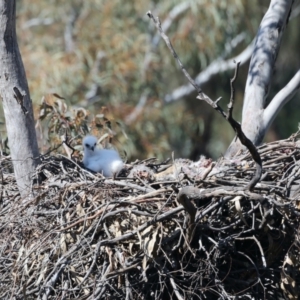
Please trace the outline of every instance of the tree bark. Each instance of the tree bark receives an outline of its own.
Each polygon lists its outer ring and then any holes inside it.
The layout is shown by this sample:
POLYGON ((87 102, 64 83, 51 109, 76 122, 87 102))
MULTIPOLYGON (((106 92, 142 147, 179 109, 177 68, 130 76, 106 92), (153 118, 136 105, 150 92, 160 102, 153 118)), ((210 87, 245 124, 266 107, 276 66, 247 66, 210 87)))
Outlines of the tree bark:
MULTIPOLYGON (((256 37, 255 47, 251 58, 245 91, 242 115, 242 129, 246 136, 252 141, 255 146, 259 145, 262 141, 271 123, 265 121, 265 113, 266 101, 271 83, 274 67, 280 47, 282 35, 288 22, 289 17, 294 0, 271 0, 269 8, 262 21, 256 37)), ((241 143, 237 140, 232 142, 225 154, 228 158, 235 156, 242 147, 241 143)), ((269 120, 273 119, 268 117, 269 120)))
POLYGON ((0 2, 0 58, 1 62, 0 77, 0 95, 3 101, 3 106, 9 144, 15 175, 20 193, 22 197, 27 196, 30 192, 32 181, 32 176, 38 163, 39 158, 39 154, 34 122, 33 110, 29 92, 28 85, 24 68, 17 41, 16 30, 16 0, 4 0, 0 2))

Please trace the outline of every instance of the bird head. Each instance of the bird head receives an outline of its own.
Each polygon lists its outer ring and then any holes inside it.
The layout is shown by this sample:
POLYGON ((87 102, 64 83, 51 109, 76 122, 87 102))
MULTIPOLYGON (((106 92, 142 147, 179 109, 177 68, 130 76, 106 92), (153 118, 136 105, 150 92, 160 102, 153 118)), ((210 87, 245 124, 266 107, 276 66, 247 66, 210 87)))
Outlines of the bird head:
POLYGON ((84 152, 86 153, 93 154, 95 150, 97 143, 97 138, 93 136, 86 136, 83 140, 83 144, 84 152))

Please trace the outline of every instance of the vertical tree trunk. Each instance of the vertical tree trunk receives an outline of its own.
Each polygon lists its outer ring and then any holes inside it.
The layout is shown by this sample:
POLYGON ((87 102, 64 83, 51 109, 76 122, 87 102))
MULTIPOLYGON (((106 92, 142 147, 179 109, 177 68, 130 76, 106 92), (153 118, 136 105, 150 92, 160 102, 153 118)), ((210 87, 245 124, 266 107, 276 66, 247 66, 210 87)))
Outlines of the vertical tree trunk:
POLYGON ((18 46, 16 32, 16 0, 1 0, 0 5, 0 95, 3 101, 3 105, 10 150, 14 168, 15 175, 21 196, 25 197, 30 193, 31 181, 32 175, 38 163, 39 154, 35 130, 33 111, 25 72, 18 46))
MULTIPOLYGON (((273 72, 278 53, 280 48, 282 35, 286 27, 294 0, 271 0, 269 7, 260 25, 256 38, 255 46, 250 63, 245 91, 242 118, 242 129, 246 136, 257 146, 262 142, 270 123, 265 121, 266 118, 265 113, 266 102, 272 79, 273 72)), ((232 142, 225 154, 226 157, 232 157, 238 153, 242 146, 238 139, 232 142)))

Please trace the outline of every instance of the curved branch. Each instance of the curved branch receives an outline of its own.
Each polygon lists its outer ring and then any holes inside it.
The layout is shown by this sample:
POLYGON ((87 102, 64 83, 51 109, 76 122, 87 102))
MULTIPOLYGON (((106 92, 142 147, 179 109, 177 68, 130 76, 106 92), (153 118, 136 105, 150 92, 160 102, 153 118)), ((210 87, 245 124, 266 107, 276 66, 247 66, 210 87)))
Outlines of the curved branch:
MULTIPOLYGON (((191 5, 190 1, 185 1, 175 6, 170 12, 166 18, 163 22, 161 26, 165 32, 169 29, 173 22, 178 16, 186 11, 191 5)), ((143 81, 146 82, 145 76, 149 66, 153 59, 153 52, 155 52, 158 46, 160 40, 160 36, 157 32, 154 36, 149 38, 151 47, 150 48, 145 55, 144 61, 142 65, 142 72, 143 81)), ((130 114, 125 120, 125 124, 129 125, 133 123, 143 111, 143 110, 147 103, 148 97, 148 91, 142 93, 138 102, 133 110, 130 114)))
MULTIPOLYGON (((170 27, 175 19, 181 14, 187 10, 191 6, 191 2, 187 1, 180 3, 173 8, 170 12, 167 17, 162 23, 162 25, 161 25, 164 32, 167 32, 170 27)), ((155 35, 153 38, 151 43, 152 47, 157 48, 160 39, 160 35, 159 34, 155 34, 155 35)))
POLYGON ((253 104, 256 109, 263 109, 269 89, 272 77, 274 65, 280 48, 282 36, 289 18, 289 15, 293 0, 272 0, 270 4, 269 8, 262 21, 259 28, 255 44, 255 48, 251 60, 246 84, 245 95, 243 110, 243 119, 245 114, 249 113, 248 106, 252 112, 253 104), (255 89, 255 98, 253 98, 253 93, 255 89))
POLYGON ((190 189, 185 187, 179 192, 177 196, 177 200, 184 208, 186 212, 186 221, 187 225, 186 236, 186 242, 184 246, 184 249, 188 247, 188 246, 191 242, 194 236, 195 230, 195 220, 196 212, 197 212, 196 208, 192 203, 189 196, 188 195, 188 191, 190 191, 190 189))
POLYGON ((125 124, 129 125, 133 123, 138 117, 142 112, 147 102, 148 96, 148 92, 147 94, 146 92, 142 94, 139 100, 139 101, 133 110, 125 119, 125 124))
POLYGON ((281 109, 288 101, 292 99, 292 98, 300 88, 300 68, 293 77, 284 88, 283 88, 276 94, 267 107, 264 112, 263 119, 265 129, 268 130, 268 129, 277 115, 281 109))
MULTIPOLYGON (((236 67, 234 61, 240 61, 242 65, 246 63, 250 58, 252 54, 254 47, 254 39, 241 53, 234 57, 229 59, 225 60, 221 57, 220 57, 215 60, 205 69, 196 76, 195 81, 200 86, 207 82, 215 75, 229 70, 232 70, 236 67)), ((190 94, 195 90, 190 84, 187 84, 175 89, 171 94, 166 94, 164 101, 168 103, 178 100, 181 98, 190 94)))
POLYGON ((227 113, 220 107, 218 103, 221 98, 214 101, 204 93, 201 89, 188 73, 186 69, 183 65, 172 45, 167 35, 163 32, 159 18, 155 18, 149 10, 147 14, 149 18, 153 21, 173 56, 179 65, 183 73, 191 85, 194 87, 198 94, 197 99, 202 100, 206 102, 222 115, 230 124, 235 131, 241 143, 247 147, 252 157, 256 164, 256 173, 250 182, 246 187, 246 189, 252 190, 261 177, 262 171, 262 164, 260 156, 256 148, 252 142, 246 136, 243 132, 241 126, 238 122, 233 119, 232 115, 234 99, 234 88, 233 84, 236 79, 240 63, 238 62, 236 65, 234 77, 231 80, 231 95, 230 102, 228 105, 228 109, 227 113))

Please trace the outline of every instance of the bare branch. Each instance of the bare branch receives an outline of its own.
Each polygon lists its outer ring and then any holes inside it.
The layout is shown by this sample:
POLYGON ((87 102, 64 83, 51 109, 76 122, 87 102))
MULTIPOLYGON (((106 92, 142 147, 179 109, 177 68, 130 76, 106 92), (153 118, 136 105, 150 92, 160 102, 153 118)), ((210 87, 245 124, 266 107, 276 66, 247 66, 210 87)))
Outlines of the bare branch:
POLYGON ((174 290, 174 292, 178 300, 182 300, 185 298, 180 294, 179 289, 176 284, 173 278, 171 276, 169 279, 172 286, 174 290))
POLYGON ((65 52, 70 53, 74 51, 76 47, 74 38, 74 34, 76 23, 80 16, 82 12, 82 8, 83 2, 82 3, 78 5, 72 6, 68 16, 67 19, 64 32, 65 52))
POLYGON ((97 78, 97 74, 99 71, 101 67, 102 60, 105 58, 106 54, 104 51, 98 51, 97 55, 90 72, 89 77, 92 78, 92 82, 90 86, 88 91, 85 94, 85 100, 87 100, 89 104, 94 104, 92 103, 98 100, 98 99, 97 95, 100 94, 101 90, 101 88, 98 82, 93 79, 96 78, 97 78))
MULTIPOLYGON (((173 22, 178 16, 186 11, 192 4, 188 1, 177 4, 171 11, 170 11, 166 18, 162 23, 161 26, 164 32, 168 31, 173 22)), ((153 59, 153 52, 155 52, 158 46, 161 37, 159 33, 157 33, 153 36, 149 37, 151 48, 146 52, 144 60, 141 70, 143 80, 145 81, 146 73, 149 65, 153 59)), ((137 104, 133 110, 127 118, 126 117, 125 123, 128 125, 132 124, 138 117, 142 113, 143 109, 147 103, 148 97, 147 92, 143 92, 137 104)))
POLYGON ((186 236, 187 234, 186 240, 186 244, 184 245, 184 249, 188 247, 188 246, 191 242, 194 236, 195 230, 195 218, 197 210, 195 206, 192 204, 191 200, 185 192, 185 190, 184 189, 179 192, 177 196, 177 200, 184 208, 186 212, 186 221, 187 225, 186 236))
POLYGON ((265 269, 267 266, 266 260, 263 249, 260 242, 259 242, 257 238, 254 235, 251 237, 235 238, 235 240, 254 240, 256 243, 259 249, 261 254, 262 264, 265 269))
MULTIPOLYGON (((234 61, 240 61, 242 65, 246 63, 250 58, 252 54, 254 47, 254 39, 241 53, 234 57, 226 60, 224 60, 222 56, 219 57, 215 60, 206 68, 202 71, 196 76, 195 81, 200 86, 207 82, 215 75, 229 70, 233 70, 235 67, 234 61)), ((175 101, 190 94, 194 91, 193 87, 190 85, 184 85, 180 87, 175 89, 171 94, 167 94, 164 99, 167 103, 175 101)))
POLYGON ((243 113, 247 113, 247 108, 249 104, 256 100, 256 107, 263 109, 266 98, 268 94, 270 82, 272 78, 273 68, 276 61, 281 42, 281 38, 285 28, 289 12, 293 1, 279 0, 272 0, 270 6, 261 23, 257 36, 255 46, 255 50, 251 59, 246 86, 246 92, 245 101, 243 109, 243 113), (248 90, 255 88, 255 93, 257 97, 247 97, 248 90))
POLYGON ((230 80, 231 86, 231 95, 230 102, 228 105, 228 109, 227 116, 226 118, 232 127, 235 131, 240 141, 243 145, 247 147, 252 156, 252 157, 256 164, 256 172, 254 176, 247 186, 247 189, 252 190, 259 181, 261 177, 262 173, 262 163, 261 158, 256 148, 253 143, 249 140, 243 132, 240 123, 236 122, 232 117, 232 115, 234 99, 235 92, 234 87, 234 83, 237 77, 240 63, 238 62, 236 66, 234 77, 230 80))
POLYGON ((32 193, 32 177, 39 162, 39 152, 35 129, 33 109, 23 63, 18 45, 16 33, 16 1, 0 1, 0 33, 1 37, 0 50, 1 63, 0 86, 0 96, 2 100, 6 126, 11 156, 14 163, 14 172, 18 185, 19 190, 22 197, 26 198, 32 193))
POLYGON ((252 190, 261 177, 262 171, 262 164, 260 156, 256 148, 252 142, 246 137, 242 130, 241 126, 238 122, 233 119, 232 114, 234 98, 234 88, 233 84, 237 76, 240 63, 237 63, 234 76, 231 81, 231 97, 230 102, 228 106, 228 110, 227 115, 223 110, 218 104, 220 98, 215 101, 211 100, 208 96, 203 93, 201 89, 191 77, 188 73, 183 65, 180 60, 169 39, 162 29, 159 19, 154 17, 150 11, 147 14, 150 19, 152 19, 173 56, 181 68, 182 71, 190 83, 196 90, 198 93, 197 99, 202 100, 206 102, 222 115, 230 124, 236 133, 240 141, 243 145, 247 147, 252 156, 252 157, 256 164, 256 173, 255 175, 247 186, 246 189, 252 190))
POLYGON ((55 19, 47 17, 45 18, 41 18, 37 17, 39 18, 33 18, 28 20, 22 25, 22 29, 25 29, 36 26, 44 25, 44 26, 53 24, 55 19))
POLYGON ((125 118, 125 123, 128 125, 132 124, 142 112, 145 105, 146 105, 147 101, 147 93, 143 93, 140 98, 139 102, 138 103, 135 107, 133 111, 125 118))
MULTIPOLYGON (((255 48, 252 55, 248 73, 244 96, 244 101, 242 113, 242 126, 243 130, 249 139, 257 146, 261 143, 266 133, 266 129, 264 126, 264 112, 266 105, 266 101, 272 79, 273 71, 279 50, 283 33, 289 20, 293 0, 271 0, 269 7, 261 23, 256 37, 255 48)), ((230 158, 238 154, 243 147, 238 141, 233 141, 225 153, 225 157, 230 158)))
POLYGON ((161 24, 158 18, 154 18, 154 17, 150 11, 147 14, 149 18, 153 20, 153 21, 156 26, 169 49, 173 56, 177 61, 177 62, 181 68, 182 71, 186 77, 196 90, 198 93, 202 93, 201 89, 190 76, 184 67, 177 54, 172 46, 170 41, 168 37, 164 32, 162 29, 161 24))
MULTIPOLYGON (((161 27, 164 32, 167 32, 170 27, 175 19, 181 14, 187 10, 191 5, 192 4, 188 1, 186 1, 177 5, 171 10, 166 19, 162 22, 161 27)), ((158 34, 157 34, 153 37, 151 45, 156 48, 158 45, 160 39, 160 35, 158 34)))
POLYGON ((267 108, 265 109, 263 119, 266 130, 268 130, 268 129, 279 112, 284 105, 290 100, 291 100, 296 93, 300 88, 300 68, 293 77, 284 88, 281 89, 274 97, 271 101, 267 108))

